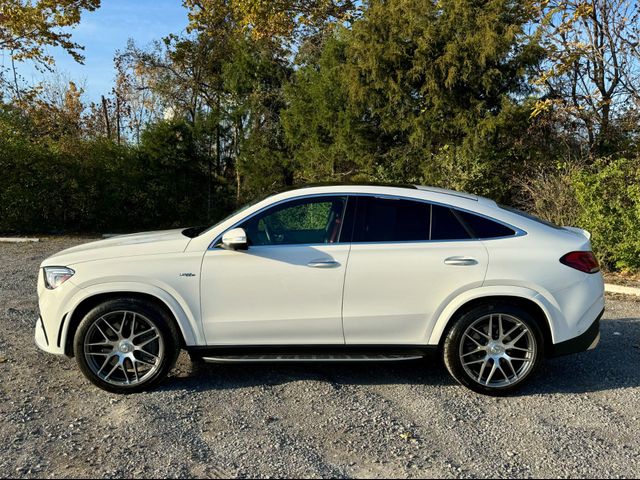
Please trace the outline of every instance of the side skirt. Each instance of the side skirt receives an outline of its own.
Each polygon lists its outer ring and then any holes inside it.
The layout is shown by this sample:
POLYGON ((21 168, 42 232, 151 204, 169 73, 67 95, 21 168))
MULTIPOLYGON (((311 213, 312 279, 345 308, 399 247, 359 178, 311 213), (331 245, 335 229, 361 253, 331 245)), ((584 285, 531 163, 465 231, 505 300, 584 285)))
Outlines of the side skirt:
POLYGON ((436 352, 438 346, 353 346, 339 345, 305 346, 273 346, 228 346, 186 347, 189 353, 209 362, 222 363, 278 362, 348 362, 393 361, 416 360, 436 352))

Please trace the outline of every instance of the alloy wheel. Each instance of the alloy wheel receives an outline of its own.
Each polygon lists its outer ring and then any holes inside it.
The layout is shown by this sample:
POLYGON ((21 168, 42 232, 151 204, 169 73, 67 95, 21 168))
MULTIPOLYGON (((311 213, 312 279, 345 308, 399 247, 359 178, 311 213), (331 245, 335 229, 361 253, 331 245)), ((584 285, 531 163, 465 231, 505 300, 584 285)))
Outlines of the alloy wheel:
POLYGON ((505 314, 489 314, 479 318, 470 325, 463 333, 459 348, 459 358, 464 370, 469 377, 482 386, 493 388, 499 388, 513 385, 525 378, 534 365, 537 353, 537 346, 534 334, 530 327, 514 316, 505 314))
POLYGON ((84 339, 84 353, 88 366, 97 377, 113 385, 136 385, 144 382, 155 374, 161 366, 165 351, 163 338, 157 326, 147 317, 138 313, 124 310, 111 312, 101 316, 90 326, 84 339))

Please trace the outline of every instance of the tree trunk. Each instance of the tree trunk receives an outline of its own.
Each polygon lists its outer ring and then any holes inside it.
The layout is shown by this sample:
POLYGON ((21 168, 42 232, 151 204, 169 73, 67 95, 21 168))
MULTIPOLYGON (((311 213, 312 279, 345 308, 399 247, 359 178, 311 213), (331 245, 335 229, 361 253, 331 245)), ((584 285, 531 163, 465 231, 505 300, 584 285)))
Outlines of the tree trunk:
POLYGON ((13 54, 13 49, 10 54, 11 58, 13 77, 15 88, 16 97, 20 102, 21 98, 20 89, 19 87, 17 71, 13 54))
POLYGON ((235 166, 236 188, 236 203, 239 207, 241 195, 241 177, 239 169, 239 153, 240 149, 239 144, 240 131, 239 126, 237 121, 234 126, 234 146, 235 166))
POLYGON ((109 118, 108 111, 107 102, 104 96, 101 96, 102 100, 103 112, 104 115, 107 134, 107 137, 110 141, 111 137, 111 131, 109 118))
POLYGON ((117 142, 119 146, 121 143, 121 126, 120 104, 120 100, 118 95, 116 95, 116 120, 117 138, 117 142))

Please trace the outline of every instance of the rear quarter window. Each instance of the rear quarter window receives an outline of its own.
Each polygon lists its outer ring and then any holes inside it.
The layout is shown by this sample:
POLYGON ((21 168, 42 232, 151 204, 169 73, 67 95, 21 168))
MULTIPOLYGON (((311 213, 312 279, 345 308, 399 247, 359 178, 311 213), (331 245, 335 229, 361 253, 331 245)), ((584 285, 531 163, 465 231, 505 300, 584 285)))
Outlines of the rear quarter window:
POLYGON ((498 205, 502 209, 538 223, 558 230, 562 230, 562 227, 536 216, 515 208, 502 205, 498 205))
POLYGON ((475 238, 485 239, 512 236, 516 233, 512 228, 487 218, 467 212, 461 211, 457 211, 457 213, 462 219, 474 235, 475 238))

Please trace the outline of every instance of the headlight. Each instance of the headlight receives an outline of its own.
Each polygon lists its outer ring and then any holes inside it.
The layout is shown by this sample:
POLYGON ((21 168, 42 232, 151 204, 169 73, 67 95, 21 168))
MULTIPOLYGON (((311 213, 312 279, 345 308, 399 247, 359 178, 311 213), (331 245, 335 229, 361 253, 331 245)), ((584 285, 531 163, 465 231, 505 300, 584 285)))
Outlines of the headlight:
POLYGON ((69 268, 65 267, 44 267, 44 276, 45 284, 46 288, 50 289, 54 289, 61 285, 75 274, 75 271, 69 268))

